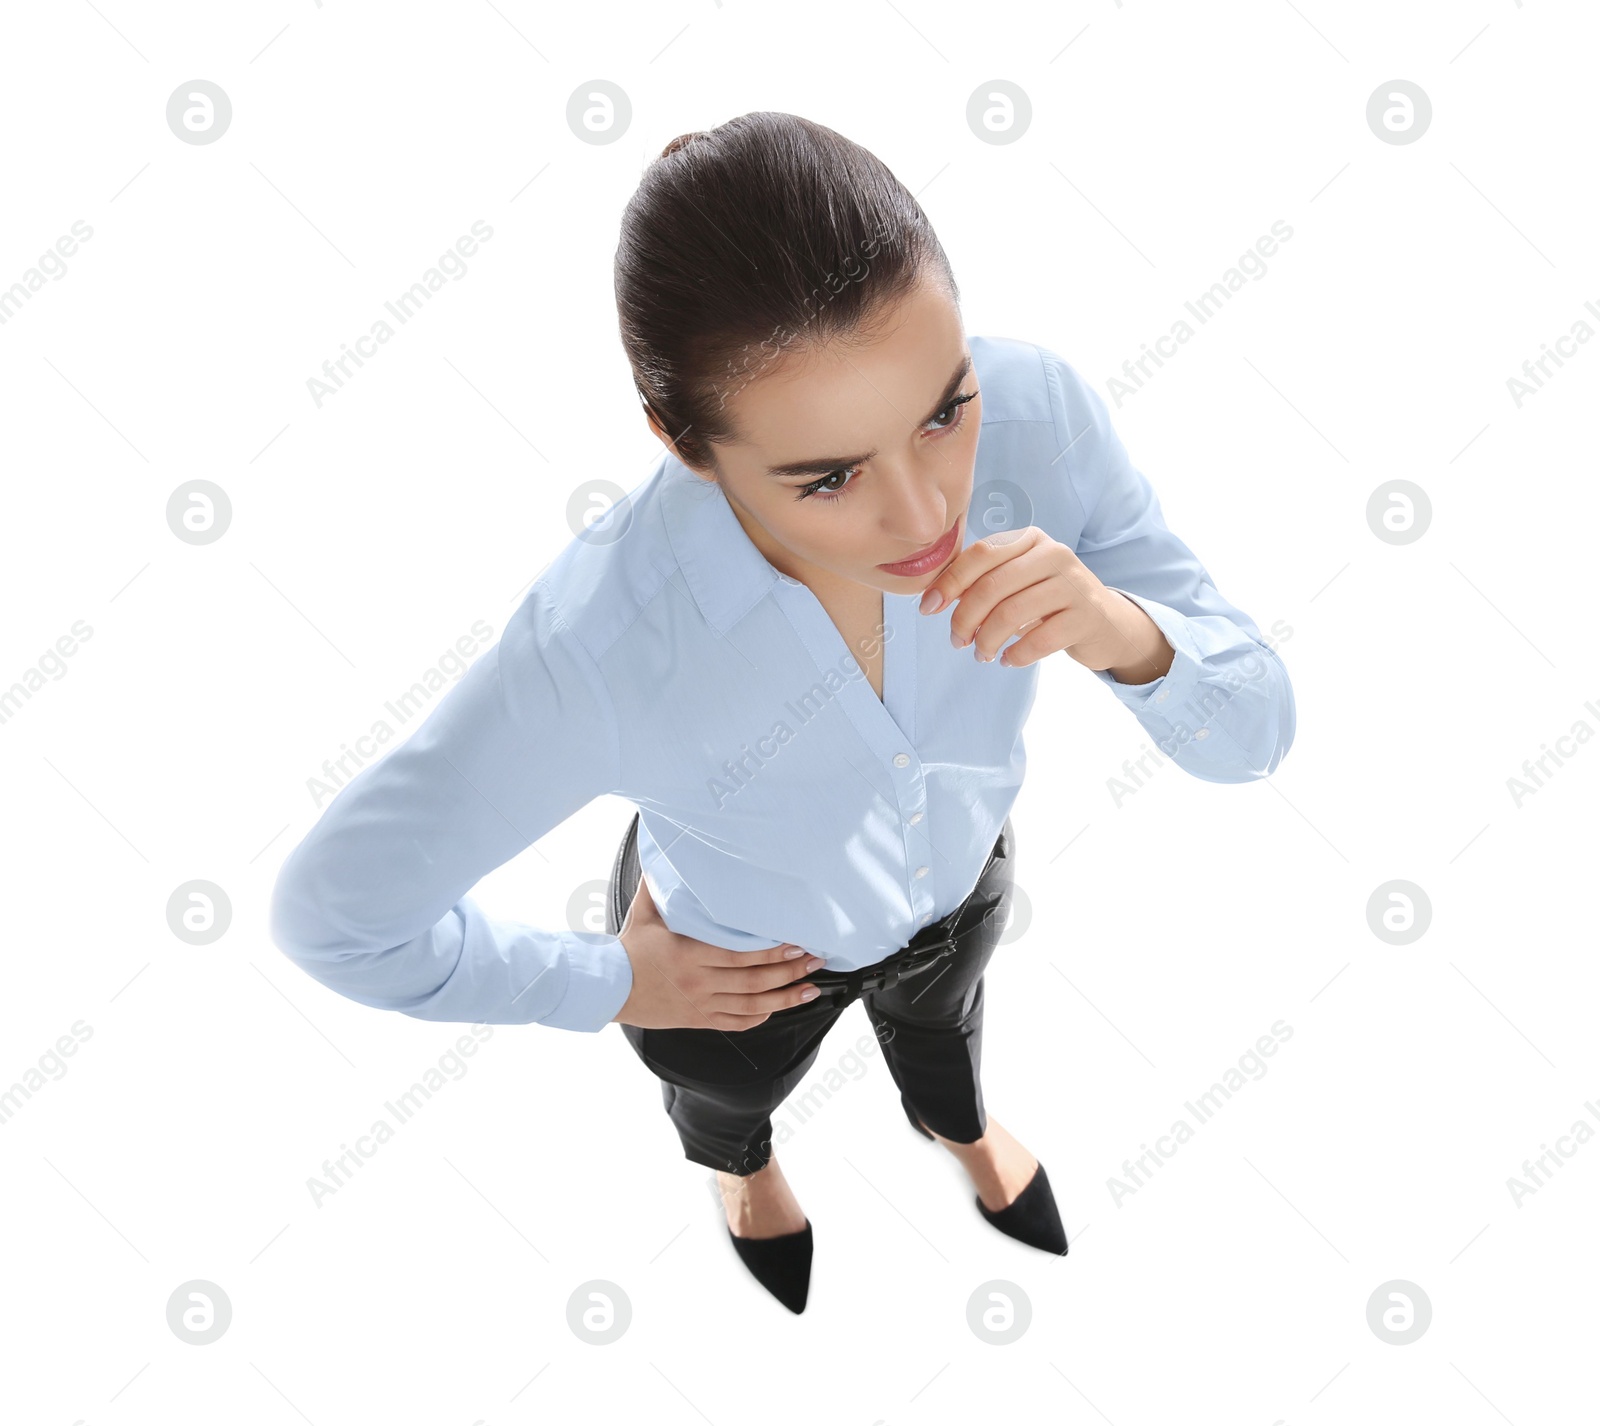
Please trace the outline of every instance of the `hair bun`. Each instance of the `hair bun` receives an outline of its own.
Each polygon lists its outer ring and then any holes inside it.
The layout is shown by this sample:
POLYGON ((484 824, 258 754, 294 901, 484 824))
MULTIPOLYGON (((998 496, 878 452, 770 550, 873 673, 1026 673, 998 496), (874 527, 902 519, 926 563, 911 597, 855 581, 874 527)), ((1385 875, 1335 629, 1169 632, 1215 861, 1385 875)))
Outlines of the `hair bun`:
POLYGON ((705 130, 682 134, 670 141, 663 149, 659 157, 664 158, 676 152, 696 139, 707 137, 705 130))

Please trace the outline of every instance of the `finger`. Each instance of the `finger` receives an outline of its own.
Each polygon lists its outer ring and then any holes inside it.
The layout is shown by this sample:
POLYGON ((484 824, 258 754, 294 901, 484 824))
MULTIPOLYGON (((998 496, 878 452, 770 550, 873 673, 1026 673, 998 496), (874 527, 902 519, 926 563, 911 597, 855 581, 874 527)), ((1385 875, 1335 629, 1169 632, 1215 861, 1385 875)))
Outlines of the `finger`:
POLYGON ((1066 616, 1053 616, 1034 625, 1005 650, 999 661, 1005 668, 1028 667, 1048 654, 1070 648, 1070 638, 1062 634, 1056 620, 1066 616))
POLYGON ((1049 653, 1063 651, 1076 658, 1075 648, 1101 632, 1100 614, 1088 606, 1078 605, 1048 616, 1027 629, 1017 641, 1005 650, 999 661, 1006 667, 1024 667, 1049 653))
POLYGON ((716 967, 709 972, 714 979, 717 994, 733 995, 757 993, 792 984, 822 967, 824 961, 820 957, 807 956, 799 959, 775 964, 757 962, 747 966, 730 968, 716 967))
POLYGON ((767 1014, 807 1002, 802 992, 811 987, 806 981, 756 994, 736 994, 718 995, 713 1002, 717 1013, 752 1014, 767 1014))
POLYGON ((1058 585, 1048 580, 1042 580, 1002 599, 983 619, 973 641, 974 656, 983 662, 992 662, 1006 642, 1024 630, 1063 610, 1063 598, 1058 585))
POLYGON ((1023 590, 1042 584, 1048 585, 1055 571, 1044 547, 1035 547, 977 577, 962 594, 951 616, 951 638, 956 647, 965 647, 977 634, 980 628, 987 627, 1004 601, 1023 590))
POLYGON ((975 580, 1031 547, 1043 533, 1030 526, 1020 530, 994 532, 963 549, 925 589, 919 606, 925 613, 936 613, 959 600, 975 580), (928 597, 930 593, 936 593, 939 601, 936 605, 928 597))
POLYGON ((793 963, 804 958, 804 949, 792 943, 782 943, 775 947, 752 951, 735 950, 716 946, 703 941, 698 943, 703 949, 702 964, 721 967, 744 967, 754 964, 793 963))

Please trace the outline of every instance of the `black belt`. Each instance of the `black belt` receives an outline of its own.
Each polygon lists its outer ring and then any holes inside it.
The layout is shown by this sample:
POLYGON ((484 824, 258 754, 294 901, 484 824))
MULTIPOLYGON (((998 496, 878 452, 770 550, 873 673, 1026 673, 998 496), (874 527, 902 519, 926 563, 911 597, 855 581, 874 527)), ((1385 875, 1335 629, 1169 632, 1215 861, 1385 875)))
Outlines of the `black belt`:
POLYGON ((992 852, 972 890, 957 909, 917 934, 900 953, 874 965, 847 972, 830 972, 822 968, 803 978, 805 983, 815 984, 825 995, 844 989, 849 1000, 864 992, 893 988, 904 980, 922 973, 956 953, 960 940, 987 925, 1002 898, 997 895, 986 902, 983 916, 963 929, 957 929, 989 871, 994 859, 992 852))

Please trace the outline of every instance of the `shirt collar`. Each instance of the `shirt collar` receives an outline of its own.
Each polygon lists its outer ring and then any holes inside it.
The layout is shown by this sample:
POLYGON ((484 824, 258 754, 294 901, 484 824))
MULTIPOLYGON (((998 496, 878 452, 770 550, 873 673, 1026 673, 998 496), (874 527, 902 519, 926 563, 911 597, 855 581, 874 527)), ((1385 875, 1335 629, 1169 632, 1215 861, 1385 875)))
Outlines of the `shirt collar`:
POLYGON ((751 541, 718 484, 696 475, 669 451, 664 457, 662 504, 664 521, 672 550, 704 619, 719 634, 725 634, 783 577, 751 541))

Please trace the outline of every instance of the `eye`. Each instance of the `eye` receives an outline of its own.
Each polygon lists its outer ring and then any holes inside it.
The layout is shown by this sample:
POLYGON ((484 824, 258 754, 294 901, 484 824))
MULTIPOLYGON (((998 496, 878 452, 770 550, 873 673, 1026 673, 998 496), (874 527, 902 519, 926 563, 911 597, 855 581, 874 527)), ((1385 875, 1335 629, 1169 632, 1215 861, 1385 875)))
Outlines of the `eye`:
MULTIPOLYGON (((862 467, 854 466, 833 471, 813 482, 799 488, 795 498, 801 500, 811 498, 830 504, 842 499, 857 482, 853 479, 847 484, 829 484, 842 477, 856 475, 862 467)), ((928 435, 942 437, 959 428, 965 421, 965 406, 981 393, 975 391, 952 399, 928 422, 928 435), (944 425, 934 425, 942 419, 949 421, 944 425)))
POLYGON ((827 489, 822 488, 842 476, 852 475, 860 471, 859 465, 833 471, 816 481, 799 488, 796 499, 816 498, 825 503, 830 503, 843 498, 844 493, 852 486, 835 485, 827 489))
POLYGON ((934 433, 945 433, 956 429, 964 422, 965 412, 961 409, 980 393, 974 392, 956 397, 936 414, 932 421, 937 421, 948 412, 955 412, 955 418, 947 425, 933 427, 934 433))

